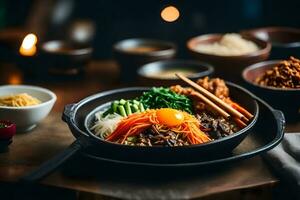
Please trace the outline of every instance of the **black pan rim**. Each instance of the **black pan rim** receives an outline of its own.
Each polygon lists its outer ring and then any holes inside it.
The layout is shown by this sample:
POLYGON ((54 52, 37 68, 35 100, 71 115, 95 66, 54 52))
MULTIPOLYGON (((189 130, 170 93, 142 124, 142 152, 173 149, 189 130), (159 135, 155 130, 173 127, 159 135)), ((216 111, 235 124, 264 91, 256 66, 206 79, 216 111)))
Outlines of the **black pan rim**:
MULTIPOLYGON (((270 150, 276 146, 280 143, 284 136, 285 121, 283 120, 281 123, 277 122, 277 124, 278 130, 275 138, 267 144, 261 147, 251 151, 237 155, 223 158, 206 161, 195 162, 181 163, 170 163, 172 164, 164 163, 158 163, 138 162, 130 161, 118 160, 106 158, 104 158, 96 156, 83 152, 81 152, 82 155, 96 160, 108 162, 133 166, 156 167, 176 168, 191 167, 198 167, 203 166, 216 165, 222 163, 226 163, 236 161, 245 160, 245 159, 253 157, 270 150)), ((279 110, 275 110, 265 102, 259 99, 263 105, 267 107, 270 112, 272 112, 273 117, 278 121, 277 117, 275 116, 275 112, 282 114, 283 113, 279 110)))
MULTIPOLYGON (((86 102, 91 101, 97 98, 101 98, 103 96, 108 95, 112 93, 115 93, 127 91, 133 91, 138 90, 142 91, 151 89, 148 87, 126 87, 128 88, 124 88, 118 89, 105 91, 85 98, 77 103, 72 107, 73 112, 69 120, 71 121, 67 121, 68 125, 75 129, 82 134, 89 137, 92 137, 98 141, 101 142, 112 145, 117 145, 123 147, 121 148, 150 149, 161 149, 170 148, 168 147, 156 146, 151 147, 145 146, 146 147, 125 145, 106 141, 96 136, 90 131, 88 129, 86 126, 86 120, 88 115, 89 117, 89 114, 85 117, 84 123, 85 123, 86 132, 82 131, 80 128, 75 125, 75 116, 77 111, 80 107, 80 106, 85 104, 86 102)), ((220 139, 196 145, 192 145, 182 146, 170 147, 176 149, 197 148, 211 145, 230 140, 231 139, 245 133, 251 129, 255 124, 258 118, 259 114, 259 107, 255 97, 252 93, 240 86, 230 82, 226 82, 226 84, 237 88, 252 97, 255 104, 255 110, 254 117, 250 124, 246 127, 233 134, 220 139)), ((90 112, 91 113, 97 108, 94 109, 94 110, 90 112)))

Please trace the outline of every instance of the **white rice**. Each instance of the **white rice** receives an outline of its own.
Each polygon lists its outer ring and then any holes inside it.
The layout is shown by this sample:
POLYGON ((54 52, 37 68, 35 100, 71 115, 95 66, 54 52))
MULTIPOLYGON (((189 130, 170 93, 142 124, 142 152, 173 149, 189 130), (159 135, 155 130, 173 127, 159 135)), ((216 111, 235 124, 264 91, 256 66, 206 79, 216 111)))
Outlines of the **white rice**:
POLYGON ((260 49, 259 48, 254 42, 253 42, 242 38, 241 35, 233 33, 229 33, 231 34, 226 34, 222 37, 220 41, 210 44, 200 44, 196 47, 196 51, 208 54, 218 55, 223 56, 235 56, 242 55, 254 52, 260 49))

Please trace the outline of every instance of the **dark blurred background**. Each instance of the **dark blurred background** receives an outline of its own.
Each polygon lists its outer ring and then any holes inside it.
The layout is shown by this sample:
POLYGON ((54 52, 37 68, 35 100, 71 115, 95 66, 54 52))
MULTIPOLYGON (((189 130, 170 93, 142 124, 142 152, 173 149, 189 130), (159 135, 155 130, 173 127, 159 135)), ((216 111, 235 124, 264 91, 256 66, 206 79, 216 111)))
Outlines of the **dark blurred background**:
POLYGON ((78 20, 87 22, 95 28, 95 36, 92 42, 94 48, 93 57, 99 59, 112 57, 111 47, 116 41, 127 38, 136 37, 157 38, 175 42, 179 47, 179 57, 186 57, 185 44, 188 38, 205 33, 222 32, 237 32, 244 29, 266 26, 283 26, 300 27, 300 17, 299 13, 300 1, 298 0, 227 0, 220 1, 214 0, 203 1, 191 0, 185 1, 181 0, 150 0, 146 1, 136 0, 127 1, 115 0, 23 0, 2 0, 0 3, 0 26, 2 30, 6 28, 17 27, 23 27, 27 30, 35 33, 39 36, 39 40, 60 39, 68 37, 69 29, 72 24, 78 20), (179 18, 173 22, 166 22, 162 19, 160 14, 163 8, 172 4, 179 10, 180 14, 179 18))
MULTIPOLYGON (((58 98, 54 110, 61 112, 65 104, 77 102, 87 96, 106 90, 114 88, 132 86, 138 84, 125 82, 120 83, 120 67, 113 59, 112 46, 118 41, 128 38, 153 38, 170 41, 176 44, 178 52, 177 57, 184 58, 191 58, 186 47, 187 40, 195 36, 208 33, 227 33, 260 27, 281 26, 300 28, 300 0, 157 0, 132 0, 128 1, 116 0, 0 0, 0 84, 32 84, 48 88, 57 94, 58 98), (92 51, 92 59, 89 57, 80 62, 78 60, 80 56, 68 56, 66 64, 56 66, 60 51, 56 54, 49 52, 42 54, 41 43, 45 45, 46 41, 57 40, 66 41, 76 37, 77 42, 83 41, 92 51), (29 33, 34 33, 37 37, 37 45, 33 44, 26 52, 33 53, 29 56, 21 53, 20 49, 23 39, 29 33), (174 6, 179 12, 179 18, 172 22, 167 22, 162 17, 160 13, 169 6, 174 6), (52 58, 46 57, 52 54, 52 58), (76 62, 78 66, 72 66, 76 62)), ((290 198, 285 195, 274 195, 277 199, 290 198)), ((126 71, 135 73, 135 69, 123 67, 126 71)), ((232 75, 230 81, 242 78, 232 75)), ((266 185, 267 189, 266 194, 270 193, 270 186, 266 185)), ((237 72, 236 68, 229 68, 229 72, 233 71, 237 72)), ((51 199, 52 195, 43 195, 47 199, 51 199)), ((248 195, 243 189, 240 193, 248 195)), ((258 193, 264 195, 259 188, 258 193)), ((57 196, 54 191, 53 195, 57 196)))

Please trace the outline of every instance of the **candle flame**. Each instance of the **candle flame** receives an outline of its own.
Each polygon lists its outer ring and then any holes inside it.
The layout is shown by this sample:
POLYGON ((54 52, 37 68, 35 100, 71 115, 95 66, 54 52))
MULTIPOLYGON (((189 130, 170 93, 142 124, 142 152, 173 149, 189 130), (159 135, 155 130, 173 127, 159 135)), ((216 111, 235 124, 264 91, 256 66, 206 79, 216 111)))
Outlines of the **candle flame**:
POLYGON ((37 39, 36 35, 32 33, 29 34, 24 37, 26 38, 24 38, 20 48, 19 51, 22 55, 27 56, 31 56, 35 55, 36 51, 36 47, 37 39))

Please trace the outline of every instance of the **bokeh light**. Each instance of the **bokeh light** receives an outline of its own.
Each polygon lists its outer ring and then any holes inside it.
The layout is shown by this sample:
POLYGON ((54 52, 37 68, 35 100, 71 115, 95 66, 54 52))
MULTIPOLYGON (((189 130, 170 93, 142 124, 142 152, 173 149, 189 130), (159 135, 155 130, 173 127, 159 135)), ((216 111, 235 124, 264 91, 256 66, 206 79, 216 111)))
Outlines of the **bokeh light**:
POLYGON ((169 22, 173 22, 177 20, 179 18, 180 14, 179 10, 176 7, 172 6, 168 6, 164 8, 161 12, 161 16, 164 21, 169 22))
POLYGON ((31 34, 26 35, 26 37, 24 38, 19 50, 20 53, 25 56, 33 56, 36 52, 36 48, 37 38, 35 34, 29 33, 31 34))

